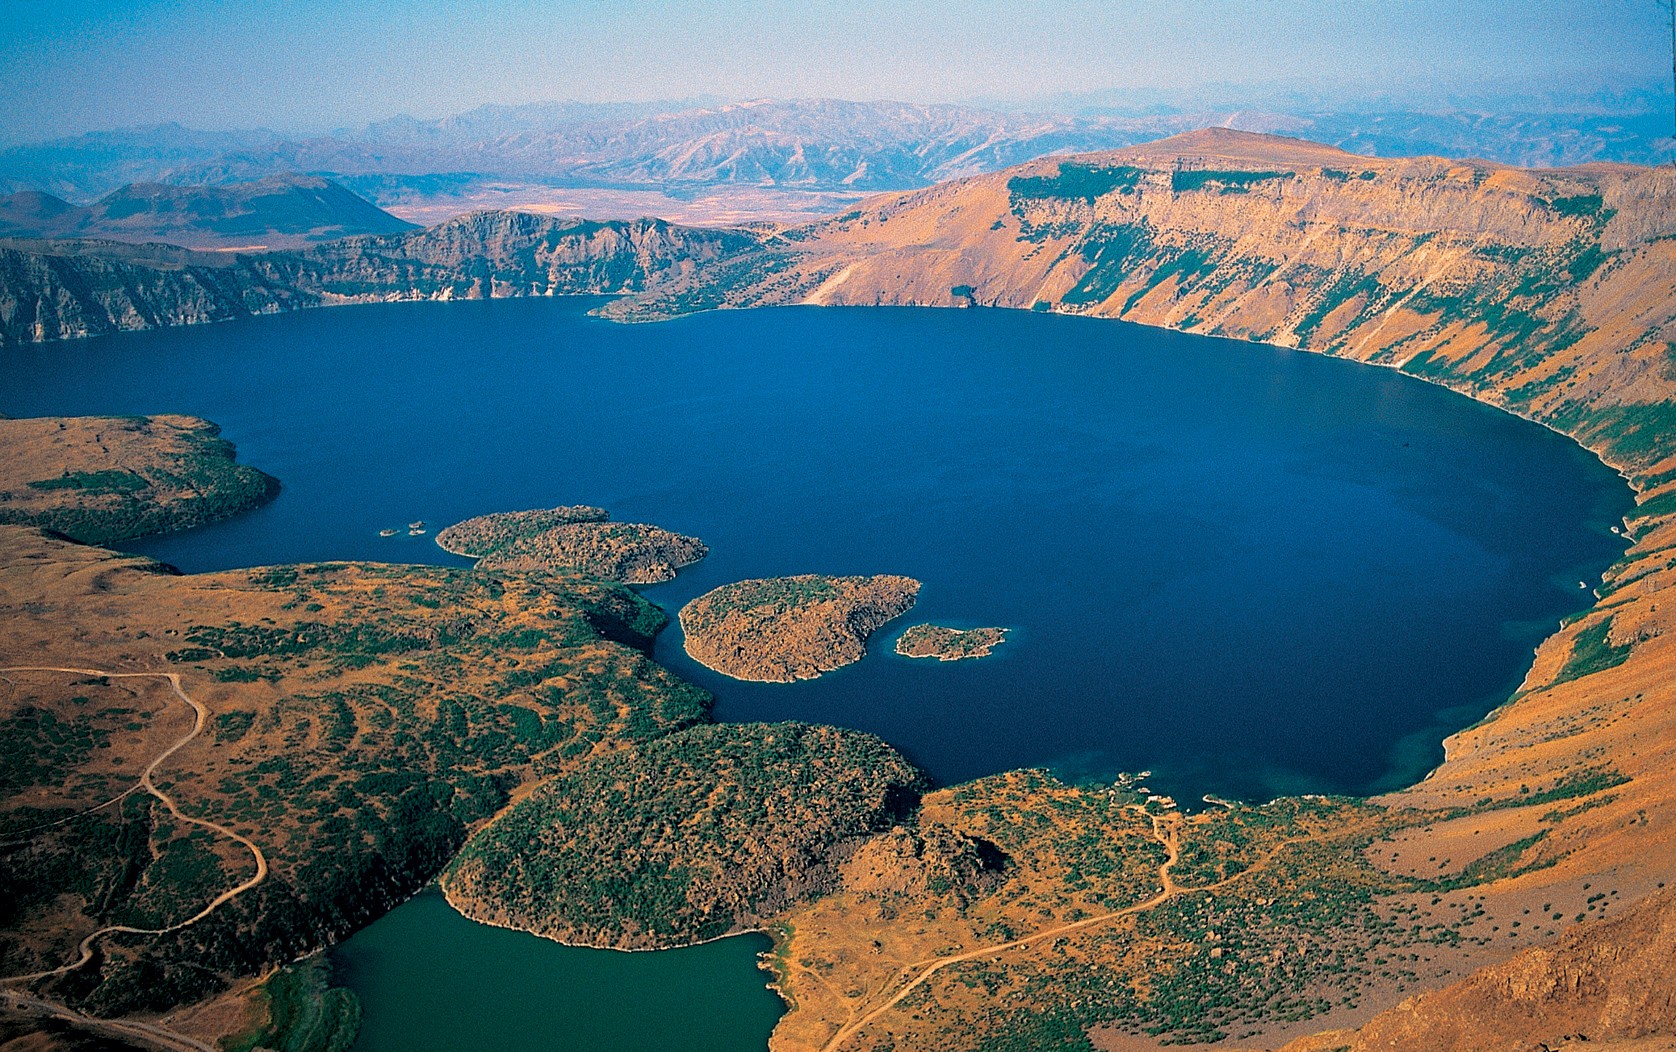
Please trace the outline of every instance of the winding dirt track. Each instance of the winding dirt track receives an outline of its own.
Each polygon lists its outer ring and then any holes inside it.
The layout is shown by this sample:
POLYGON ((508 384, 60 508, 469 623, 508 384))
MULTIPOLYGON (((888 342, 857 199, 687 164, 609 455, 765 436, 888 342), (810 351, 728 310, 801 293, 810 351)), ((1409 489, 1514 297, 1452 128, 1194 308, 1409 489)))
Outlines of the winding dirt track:
POLYGON ((1165 818, 1149 814, 1153 825, 1153 835, 1166 849, 1168 858, 1160 865, 1158 877, 1161 890, 1151 898, 1122 909, 1045 929, 1011 941, 936 959, 930 962, 892 996, 869 1012, 842 1028, 821 1048, 821 1052, 835 1052, 854 1034, 876 1018, 893 1008, 938 972, 952 965, 1002 953, 1047 939, 1150 910, 1179 895, 1213 891, 1244 878, 1266 866, 1286 847, 1314 839, 1310 836, 1287 839, 1278 843, 1250 866, 1213 884, 1197 887, 1183 887, 1175 883, 1170 871, 1179 861, 1179 818, 1165 818))
POLYGON ((214 1046, 155 1024, 137 1020, 104 1019, 88 1016, 62 1005, 15 990, 0 990, 0 1000, 20 1010, 64 1020, 81 1029, 127 1042, 174 1052, 222 1052, 214 1046))
MULTIPOLYGON (((81 941, 77 960, 50 970, 0 979, 0 984, 21 984, 71 972, 92 960, 96 943, 110 934, 167 935, 196 924, 233 899, 261 884, 270 873, 266 856, 256 843, 222 824, 184 814, 174 799, 155 785, 153 776, 160 766, 204 731, 210 711, 183 689, 179 675, 171 672, 118 672, 66 666, 15 666, 0 668, 0 673, 47 672, 115 679, 132 678, 166 678, 174 694, 194 711, 195 717, 191 730, 151 761, 142 772, 136 786, 115 798, 72 817, 101 809, 141 789, 160 800, 176 820, 213 831, 248 848, 256 865, 253 876, 218 895, 193 916, 163 928, 147 929, 124 925, 110 925, 92 932, 81 941)), ((13 990, 3 990, 4 1000, 18 1007, 50 1014, 98 1031, 180 1050, 215 1052, 209 1045, 144 1022, 95 1019, 62 1005, 13 990)))

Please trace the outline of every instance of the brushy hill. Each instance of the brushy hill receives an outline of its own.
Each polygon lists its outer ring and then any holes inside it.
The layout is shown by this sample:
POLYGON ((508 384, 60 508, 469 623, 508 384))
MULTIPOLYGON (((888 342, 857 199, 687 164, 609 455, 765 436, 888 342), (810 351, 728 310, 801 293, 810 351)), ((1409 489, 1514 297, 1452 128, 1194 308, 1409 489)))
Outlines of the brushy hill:
MULTIPOLYGON (((272 870, 268 879, 197 924, 163 937, 108 936, 96 961, 47 985, 47 993, 107 1012, 181 1004, 346 935, 432 880, 476 827, 503 807, 514 789, 602 752, 705 722, 710 698, 651 663, 641 651, 664 620, 656 610, 621 587, 545 574, 540 584, 457 569, 322 563, 185 577, 159 572, 152 564, 45 538, 26 527, 0 527, 6 570, 0 574, 0 664, 175 672, 211 713, 207 731, 171 757, 159 780, 191 814, 221 821, 260 845, 272 870)), ((250 858, 229 842, 184 825, 143 793, 64 825, 47 825, 118 793, 141 766, 191 726, 163 682, 46 672, 11 672, 0 712, 10 778, 0 822, 8 841, 0 972, 15 976, 75 960, 75 942, 102 922, 155 926, 178 920, 250 875, 250 858)))
POLYGON ((588 761, 517 803, 469 843, 442 880, 450 901, 469 917, 535 932, 564 942, 637 948, 683 945, 764 924, 792 904, 831 891, 837 883, 836 863, 872 834, 887 830, 913 811, 924 777, 881 740, 858 732, 796 724, 724 724, 699 727, 588 761))

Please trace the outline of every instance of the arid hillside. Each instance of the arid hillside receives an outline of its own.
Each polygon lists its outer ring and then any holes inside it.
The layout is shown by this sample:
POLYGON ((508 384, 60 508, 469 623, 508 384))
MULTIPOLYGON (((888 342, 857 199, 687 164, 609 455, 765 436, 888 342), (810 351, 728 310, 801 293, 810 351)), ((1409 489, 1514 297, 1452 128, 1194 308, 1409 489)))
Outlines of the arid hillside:
POLYGON ((222 186, 187 186, 158 183, 136 183, 124 186, 86 206, 76 206, 50 194, 26 191, 0 198, 0 236, 15 238, 101 238, 126 242, 160 242, 194 248, 249 251, 267 248, 292 248, 347 236, 401 232, 413 227, 329 179, 284 173, 256 181, 222 186))

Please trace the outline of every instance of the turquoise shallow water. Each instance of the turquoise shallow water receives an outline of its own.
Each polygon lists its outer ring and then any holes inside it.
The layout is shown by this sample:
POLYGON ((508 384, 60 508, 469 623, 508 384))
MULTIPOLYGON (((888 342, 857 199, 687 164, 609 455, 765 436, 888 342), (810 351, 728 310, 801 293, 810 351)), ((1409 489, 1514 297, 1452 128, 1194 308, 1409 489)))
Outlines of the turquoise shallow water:
MULTIPOLYGON (((193 413, 218 421, 245 459, 283 480, 275 503, 231 521, 132 545, 189 571, 312 559, 456 562, 426 538, 377 536, 417 518, 439 525, 489 511, 585 502, 706 539, 711 557, 646 594, 672 611, 712 586, 747 577, 796 573, 906 573, 925 582, 918 609, 877 636, 869 659, 814 682, 780 685, 733 683, 686 659, 675 626, 658 640, 657 659, 716 692, 718 719, 804 719, 878 732, 944 783, 1029 764, 1092 777, 1148 768, 1150 785, 1192 801, 1207 792, 1253 799, 1285 792, 1368 792, 1413 781, 1441 757, 1440 739, 1502 702, 1559 618, 1588 604, 1590 586, 1624 546, 1609 530, 1633 504, 1622 480, 1565 438, 1403 375, 1317 356, 1101 321, 989 310, 783 309, 709 314, 658 325, 624 327, 586 317, 586 299, 354 307, 35 348, 0 359, 0 413, 193 413), (993 658, 956 664, 907 661, 888 652, 899 631, 918 620, 1015 629, 993 658)), ((477 958, 473 935, 423 906, 409 906, 433 949, 367 958, 403 964, 401 993, 369 995, 368 1049, 400 1005, 440 998, 446 967, 477 958)), ((505 995, 528 1000, 590 955, 537 942, 505 995)), ((721 943, 712 962, 745 999, 762 991, 746 946, 721 943)), ((624 977, 620 1003, 600 992, 590 1000, 609 1021, 638 1002, 640 982, 624 977)), ((394 963, 347 966, 365 993, 394 963)), ((735 1035, 737 1047, 760 1047, 757 1019, 735 1035)), ((544 1033, 504 1048, 556 1048, 544 1033)))

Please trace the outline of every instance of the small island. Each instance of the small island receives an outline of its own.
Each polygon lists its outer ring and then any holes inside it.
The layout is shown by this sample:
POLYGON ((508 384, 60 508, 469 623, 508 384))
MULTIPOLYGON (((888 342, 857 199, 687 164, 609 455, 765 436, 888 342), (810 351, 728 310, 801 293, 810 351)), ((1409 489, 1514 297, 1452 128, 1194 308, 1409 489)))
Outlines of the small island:
POLYGON ((817 575, 800 575, 737 582, 718 588, 690 602, 679 612, 687 653, 702 664, 734 679, 785 683, 814 678, 857 661, 864 657, 866 640, 882 625, 913 607, 921 583, 909 577, 890 575, 840 577, 817 575))
POLYGON ((477 559, 479 568, 524 571, 569 571, 629 584, 651 584, 672 580, 678 570, 707 556, 708 549, 701 540, 645 524, 609 522, 609 513, 600 508, 579 505, 549 509, 497 513, 469 519, 440 531, 435 542, 450 553, 477 559))
POLYGON ((932 624, 918 624, 906 630, 895 645, 896 654, 912 658, 935 658, 941 661, 953 661, 987 656, 1005 640, 1007 629, 996 627, 961 629, 932 624))

